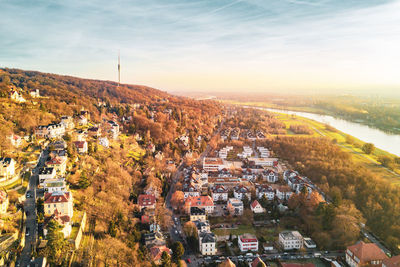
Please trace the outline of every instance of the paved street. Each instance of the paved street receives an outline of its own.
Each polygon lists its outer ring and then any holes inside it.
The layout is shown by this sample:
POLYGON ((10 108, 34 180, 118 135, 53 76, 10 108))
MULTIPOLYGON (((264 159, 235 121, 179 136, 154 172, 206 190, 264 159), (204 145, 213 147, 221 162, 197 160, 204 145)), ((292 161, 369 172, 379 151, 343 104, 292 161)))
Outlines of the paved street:
POLYGON ((20 266, 27 266, 29 263, 31 258, 31 254, 37 239, 37 223, 36 216, 37 218, 36 209, 36 204, 37 190, 36 190, 38 178, 38 172, 41 167, 44 166, 45 160, 47 156, 47 152, 45 149, 40 158, 36 167, 32 172, 31 177, 29 181, 29 188, 28 192, 30 193, 31 197, 27 197, 23 207, 27 215, 25 223, 26 227, 25 246, 21 254, 20 261, 20 266))

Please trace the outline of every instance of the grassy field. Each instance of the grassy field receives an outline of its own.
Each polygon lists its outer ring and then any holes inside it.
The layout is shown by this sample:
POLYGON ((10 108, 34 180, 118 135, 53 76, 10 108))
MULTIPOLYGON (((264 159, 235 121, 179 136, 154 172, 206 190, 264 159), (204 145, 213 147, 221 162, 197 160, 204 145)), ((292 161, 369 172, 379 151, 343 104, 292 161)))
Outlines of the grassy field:
MULTIPOLYGON (((363 167, 368 169, 372 173, 384 178, 392 183, 400 186, 400 169, 398 168, 392 171, 382 166, 377 160, 379 156, 384 155, 394 157, 396 156, 380 149, 376 148, 374 152, 370 155, 365 154, 361 149, 364 142, 354 137, 354 144, 348 144, 346 141, 347 134, 331 128, 323 124, 307 118, 281 113, 277 113, 277 118, 284 122, 287 128, 289 128, 291 124, 304 124, 309 126, 314 132, 312 136, 324 136, 333 140, 335 139, 338 145, 345 151, 351 154, 354 161, 358 163, 363 167)), ((298 135, 294 134, 288 130, 286 135, 293 136, 305 136, 303 135, 298 135)))

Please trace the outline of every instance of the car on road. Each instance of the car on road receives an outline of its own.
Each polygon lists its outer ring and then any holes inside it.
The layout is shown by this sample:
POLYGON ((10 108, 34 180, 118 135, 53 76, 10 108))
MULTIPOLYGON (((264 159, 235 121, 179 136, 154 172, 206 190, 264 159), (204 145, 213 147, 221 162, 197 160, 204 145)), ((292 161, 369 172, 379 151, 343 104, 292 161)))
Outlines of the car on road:
POLYGON ((26 198, 31 198, 32 196, 30 192, 28 191, 26 194, 26 198))
POLYGON ((178 234, 178 232, 179 231, 175 230, 175 234, 178 234))
POLYGON ((27 211, 25 212, 27 217, 30 215, 29 211, 27 211))
POLYGON ((25 235, 28 236, 30 235, 30 229, 28 228, 26 228, 26 231, 25 235))
POLYGON ((191 263, 191 259, 189 258, 185 261, 187 261, 187 263, 191 263))

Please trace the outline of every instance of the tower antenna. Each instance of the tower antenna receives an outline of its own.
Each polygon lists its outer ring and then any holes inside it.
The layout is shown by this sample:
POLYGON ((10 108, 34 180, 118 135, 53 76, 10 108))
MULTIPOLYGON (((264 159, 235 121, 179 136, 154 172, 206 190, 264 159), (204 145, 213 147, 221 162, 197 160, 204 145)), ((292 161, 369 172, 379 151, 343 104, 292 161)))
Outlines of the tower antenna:
POLYGON ((118 50, 118 88, 120 85, 120 69, 121 71, 120 64, 120 50, 118 50))

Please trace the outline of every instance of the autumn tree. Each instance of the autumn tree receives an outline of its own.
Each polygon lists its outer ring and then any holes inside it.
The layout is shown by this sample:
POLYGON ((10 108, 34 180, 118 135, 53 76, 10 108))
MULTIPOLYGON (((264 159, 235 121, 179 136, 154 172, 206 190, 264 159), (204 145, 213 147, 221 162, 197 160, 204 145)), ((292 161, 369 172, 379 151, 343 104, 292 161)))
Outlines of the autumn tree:
POLYGON ((375 148, 374 144, 370 143, 365 143, 362 147, 363 152, 367 154, 370 154, 374 152, 375 148))
POLYGON ((175 262, 177 263, 182 257, 183 256, 185 251, 183 246, 181 242, 177 241, 172 244, 172 250, 173 254, 172 257, 174 261, 175 262))

